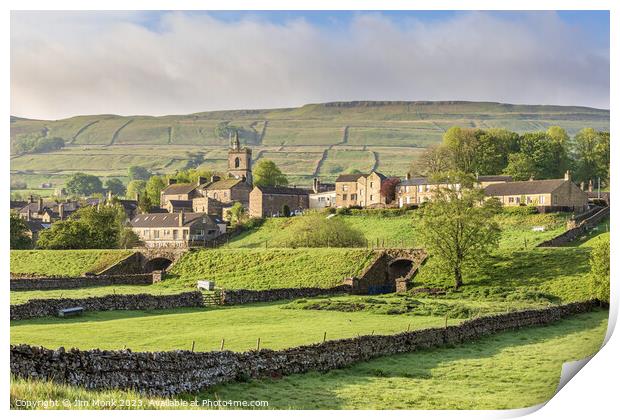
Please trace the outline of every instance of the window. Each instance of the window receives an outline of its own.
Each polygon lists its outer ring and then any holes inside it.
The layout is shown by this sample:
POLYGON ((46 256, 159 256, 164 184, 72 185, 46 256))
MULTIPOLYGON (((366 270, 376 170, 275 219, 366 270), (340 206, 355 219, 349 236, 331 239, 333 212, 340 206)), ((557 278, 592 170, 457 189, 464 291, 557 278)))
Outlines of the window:
POLYGON ((154 238, 157 239, 159 238, 159 232, 160 234, 159 230, 155 229, 157 230, 154 230, 154 238))
POLYGON ((371 180, 370 184, 370 188, 373 188, 373 183, 371 180))
POLYGON ((373 195, 371 193, 370 197, 370 201, 374 200, 373 199, 373 195))
POLYGON ((239 168, 240 166, 240 158, 238 157, 236 157, 234 162, 234 166, 235 168, 239 168))
POLYGON ((178 231, 179 230, 175 229, 173 231, 173 239, 176 240, 178 239, 178 231))
POLYGON ((347 199, 347 194, 343 194, 342 197, 342 198, 345 202, 347 199))
POLYGON ((544 195, 540 195, 539 198, 539 204, 544 205, 545 203, 545 197, 544 195))
POLYGON ((514 197, 509 197, 508 200, 509 203, 514 203, 515 200, 514 197))
POLYGON ((348 191, 348 185, 343 185, 342 187, 342 191, 348 191))
POLYGON ((357 200, 357 194, 351 194, 351 200, 357 200))
POLYGON ((516 197, 515 199, 517 204, 521 203, 520 202, 520 197, 516 197))
POLYGON ((418 188, 418 192, 420 192, 420 193, 424 191, 423 187, 424 187, 423 185, 419 185, 418 188))
POLYGON ((406 203, 409 204, 410 204, 410 198, 408 195, 406 198, 406 203))
POLYGON ((529 205, 532 201, 532 200, 531 196, 527 196, 527 200, 526 200, 529 205))

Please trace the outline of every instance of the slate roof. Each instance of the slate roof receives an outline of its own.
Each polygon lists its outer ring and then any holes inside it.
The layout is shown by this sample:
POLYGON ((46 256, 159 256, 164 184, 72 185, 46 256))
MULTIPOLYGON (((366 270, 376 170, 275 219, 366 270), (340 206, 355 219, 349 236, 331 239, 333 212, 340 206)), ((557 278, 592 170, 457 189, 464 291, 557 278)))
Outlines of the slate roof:
POLYGON ((412 178, 408 180, 401 180, 400 185, 406 186, 410 186, 425 185, 429 184, 428 178, 424 177, 415 177, 417 178, 412 178))
POLYGON ((47 226, 39 221, 33 220, 27 220, 25 221, 24 221, 29 230, 33 233, 35 233, 47 228, 47 226))
POLYGON ((229 189, 235 186, 240 183, 244 182, 242 179, 230 178, 228 179, 224 179, 212 182, 212 183, 205 184, 204 189, 209 190, 224 190, 229 189))
POLYGON ((385 180, 386 176, 376 171, 374 171, 369 173, 351 174, 342 174, 337 177, 336 182, 353 182, 357 181, 360 177, 367 177, 373 173, 377 174, 381 180, 385 180))
POLYGON ((523 194, 540 194, 551 193, 567 182, 571 182, 564 179, 552 179, 548 180, 542 180, 524 181, 500 183, 487 186, 484 190, 486 196, 522 195, 523 194))
POLYGON ((169 200, 169 202, 173 207, 182 208, 192 208, 193 202, 192 204, 192 200, 169 200))
POLYGON ((188 194, 198 187, 195 183, 181 183, 179 184, 172 184, 163 189, 162 192, 165 194, 188 194))
POLYGON ((258 189, 265 194, 278 195, 307 195, 310 193, 308 190, 297 188, 285 187, 275 186, 277 187, 267 186, 257 186, 258 189))
MULTIPOLYGON (((149 213, 139 215, 133 218, 130 223, 133 228, 156 228, 179 227, 179 218, 182 213, 149 213)), ((204 213, 183 213, 184 223, 183 221, 183 226, 190 226, 199 223, 203 223, 203 219, 206 225, 216 226, 216 219, 204 213)))

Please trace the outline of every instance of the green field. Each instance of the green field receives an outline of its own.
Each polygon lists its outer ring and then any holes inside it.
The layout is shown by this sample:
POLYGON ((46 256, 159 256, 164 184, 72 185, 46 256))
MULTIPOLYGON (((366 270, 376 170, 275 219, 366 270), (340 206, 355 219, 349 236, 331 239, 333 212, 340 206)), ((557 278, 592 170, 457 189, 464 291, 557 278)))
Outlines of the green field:
MULTIPOLYGON (((414 220, 415 210, 401 215, 382 215, 378 212, 362 212, 352 215, 340 215, 334 216, 342 219, 346 224, 361 231, 368 241, 369 246, 392 247, 420 247, 417 237, 416 225, 414 220)), ((508 249, 531 248, 544 241, 553 238, 564 231, 567 214, 555 213, 528 215, 504 214, 497 215, 497 220, 502 230, 502 237, 500 243, 500 248, 508 249), (541 232, 531 230, 538 226, 542 226, 545 230, 541 232)), ((290 238, 290 229, 286 229, 303 215, 290 218, 274 218, 268 219, 260 226, 233 238, 228 246, 233 248, 284 247, 290 238)))
POLYGON ((101 271, 133 253, 133 251, 123 250, 10 250, 10 273, 23 274, 79 276, 86 272, 91 272, 95 273, 101 271))
MULTIPOLYGON (((499 409, 522 408, 545 402, 553 396, 559 381, 562 363, 584 358, 598 351, 606 331, 608 312, 600 311, 575 316, 546 327, 525 329, 498 334, 473 342, 449 348, 443 348, 381 358, 325 373, 311 373, 294 375, 275 380, 254 380, 249 382, 221 385, 196 396, 200 399, 267 400, 271 409, 499 409)), ((76 400, 112 400, 141 399, 144 408, 154 408, 158 400, 147 399, 128 391, 87 391, 80 388, 30 380, 13 379, 11 386, 11 408, 15 408, 15 400, 76 400)), ((195 398, 187 395, 188 400, 195 398)))
MULTIPOLYGON (((330 311, 319 311, 284 309, 282 303, 271 303, 227 307, 183 309, 151 311, 113 311, 88 313, 79 318, 61 320, 53 318, 43 318, 11 322, 11 344, 26 343, 53 348, 61 346, 88 349, 94 348, 119 349, 126 346, 134 351, 188 349, 195 340, 195 351, 208 351, 220 348, 221 340, 225 338, 225 349, 243 351, 256 348, 257 338, 261 338, 261 348, 281 349, 299 345, 321 342, 326 331, 330 339, 353 337, 371 333, 392 334, 404 331, 409 327, 413 329, 442 326, 445 321, 443 316, 382 315, 364 311, 349 313, 330 311)), ((449 320, 452 325, 460 320, 449 320)))
POLYGON ((401 176, 408 171, 414 158, 423 148, 440 142, 443 132, 452 126, 477 127, 501 127, 518 132, 543 130, 552 125, 563 126, 571 136, 585 126, 609 131, 609 111, 582 107, 515 105, 479 102, 349 102, 328 104, 312 104, 296 108, 261 110, 216 111, 187 115, 158 117, 101 115, 81 116, 55 121, 33 120, 11 117, 10 132, 12 144, 26 137, 59 137, 65 140, 66 148, 49 157, 44 154, 33 154, 16 157, 11 161, 11 179, 26 180, 29 189, 34 187, 42 175, 58 179, 78 170, 90 172, 103 177, 124 175, 130 165, 143 165, 158 173, 172 173, 188 164, 188 156, 184 154, 171 156, 170 147, 184 147, 188 150, 205 153, 204 169, 225 170, 225 162, 209 155, 212 150, 225 151, 229 139, 216 136, 218 124, 226 124, 241 128, 241 141, 254 149, 254 159, 263 147, 281 153, 276 158, 293 183, 309 185, 317 169, 324 181, 333 181, 337 174, 353 170, 368 171, 374 167, 388 175, 401 176), (105 156, 104 149, 114 150, 116 157, 105 156), (327 158, 317 165, 325 151, 327 158))

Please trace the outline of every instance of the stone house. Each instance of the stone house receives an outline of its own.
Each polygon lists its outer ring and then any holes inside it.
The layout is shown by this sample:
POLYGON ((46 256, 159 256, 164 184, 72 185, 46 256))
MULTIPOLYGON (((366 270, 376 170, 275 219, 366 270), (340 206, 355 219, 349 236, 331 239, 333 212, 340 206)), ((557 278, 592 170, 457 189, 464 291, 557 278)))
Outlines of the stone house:
MULTIPOLYGON (((410 205, 416 205, 431 200, 435 192, 441 188, 447 188, 459 190, 462 186, 458 183, 444 183, 431 181, 426 177, 416 177, 412 178, 408 173, 405 178, 395 187, 395 197, 399 207, 410 205)), ((476 181, 477 188, 484 188, 490 185, 497 184, 502 184, 511 181, 513 177, 501 175, 490 175, 486 176, 477 176, 476 181)))
POLYGON ((250 203, 249 212, 250 217, 256 218, 271 217, 276 217, 282 215, 283 207, 287 206, 291 213, 297 210, 301 211, 309 208, 309 191, 304 189, 285 187, 277 187, 257 186, 251 191, 249 199, 250 203))
POLYGON ((536 180, 501 183, 489 185, 484 189, 485 196, 497 198, 505 206, 512 206, 529 205, 536 206, 540 212, 561 211, 566 211, 581 212, 588 209, 588 197, 587 193, 581 190, 576 184, 571 181, 568 171, 563 179, 536 180))
POLYGON ((164 207, 168 213, 180 213, 181 211, 186 212, 193 212, 193 200, 168 200, 164 207))
POLYGON ((167 208, 169 200, 174 200, 189 201, 199 196, 197 190, 202 184, 206 182, 206 178, 199 178, 197 182, 193 183, 177 183, 175 179, 169 179, 168 184, 160 193, 160 207, 167 208))
POLYGON ((354 206, 369 207, 384 204, 386 203, 386 197, 381 194, 381 188, 382 184, 387 178, 383 174, 373 171, 367 174, 341 174, 336 180, 336 207, 347 207, 354 206))
POLYGON ((190 213, 180 212, 178 213, 154 213, 142 214, 135 217, 130 222, 131 228, 144 243, 146 247, 184 247, 205 245, 209 241, 217 238, 226 231, 226 224, 217 218, 203 213, 190 213))
POLYGON ((200 187, 200 191, 201 197, 205 197, 227 204, 235 202, 239 202, 246 208, 249 206, 249 195, 252 189, 251 185, 239 178, 219 179, 219 177, 213 177, 212 182, 200 187))

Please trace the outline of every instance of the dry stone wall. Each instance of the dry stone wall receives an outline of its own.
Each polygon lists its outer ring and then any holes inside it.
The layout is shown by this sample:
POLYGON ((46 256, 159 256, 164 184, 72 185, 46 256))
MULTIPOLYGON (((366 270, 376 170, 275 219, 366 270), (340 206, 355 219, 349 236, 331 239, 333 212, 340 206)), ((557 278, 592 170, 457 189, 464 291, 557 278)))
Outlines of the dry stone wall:
POLYGON ((595 214, 580 222, 578 226, 568 230, 552 239, 541 243, 537 247, 555 247, 564 245, 573 241, 585 235, 588 231, 596 226, 602 220, 610 215, 610 207, 605 207, 595 214))
POLYGON ((350 286, 346 285, 341 285, 331 288, 288 288, 261 290, 248 290, 244 289, 226 290, 222 290, 222 300, 224 304, 233 305, 245 304, 259 302, 265 302, 281 300, 287 300, 300 298, 313 297, 324 295, 330 295, 346 293, 350 292, 350 286))
POLYGON ((22 304, 10 305, 10 320, 18 320, 50 316, 55 316, 60 309, 75 307, 83 307, 85 311, 135 310, 171 309, 181 307, 198 307, 203 306, 203 298, 202 293, 197 291, 177 294, 165 295, 135 294, 120 294, 74 299, 63 298, 57 299, 34 299, 22 304))
POLYGON ((125 274, 103 275, 73 277, 61 276, 35 277, 18 277, 10 279, 10 290, 15 291, 38 290, 70 289, 77 288, 100 286, 129 285, 149 285, 153 283, 153 273, 145 273, 143 274, 125 274))
POLYGON ((155 352, 107 351, 96 350, 82 351, 75 349, 66 351, 62 348, 53 350, 25 345, 10 346, 10 364, 12 374, 20 377, 50 380, 92 389, 132 389, 147 395, 172 396, 181 393, 195 393, 221 383, 256 378, 275 377, 312 371, 325 371, 345 367, 377 357, 409 352, 439 346, 457 344, 482 337, 486 335, 519 328, 547 325, 568 316, 592 310, 597 302, 589 301, 542 309, 515 312, 485 317, 467 321, 460 325, 407 332, 394 335, 373 335, 354 338, 329 341, 277 351, 265 350, 236 353, 228 351, 197 353, 186 351, 155 352))

